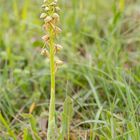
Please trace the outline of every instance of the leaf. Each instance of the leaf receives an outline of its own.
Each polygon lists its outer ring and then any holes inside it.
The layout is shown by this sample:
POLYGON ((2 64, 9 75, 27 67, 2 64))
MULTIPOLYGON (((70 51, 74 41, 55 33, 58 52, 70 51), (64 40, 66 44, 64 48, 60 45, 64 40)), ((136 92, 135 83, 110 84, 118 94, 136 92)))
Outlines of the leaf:
POLYGON ((33 134, 36 139, 37 140, 41 140, 41 139, 38 134, 37 128, 37 124, 36 120, 33 115, 29 115, 31 116, 29 121, 30 121, 32 132, 33 130, 33 134))
POLYGON ((16 137, 14 133, 10 127, 8 123, 2 115, 1 113, 0 116, 0 122, 4 125, 7 130, 9 135, 15 140, 16 140, 16 137))
POLYGON ((25 128, 24 131, 23 136, 23 140, 32 140, 32 138, 30 134, 29 133, 28 129, 25 128))
POLYGON ((55 124, 55 120, 54 119, 50 121, 49 124, 51 126, 47 127, 49 128, 48 131, 47 140, 56 140, 57 138, 57 133, 55 124))
POLYGON ((65 135, 67 134, 68 140, 69 138, 69 133, 70 123, 72 119, 74 113, 73 108, 73 102, 71 98, 69 97, 68 96, 65 100, 62 114, 62 126, 60 136, 59 135, 59 140, 64 140, 65 135))
MULTIPOLYGON (((28 119, 29 123, 30 123, 30 127, 32 131, 32 135, 37 139, 35 140, 41 140, 40 136, 38 135, 37 124, 35 117, 31 114, 29 114, 23 113, 22 116, 23 118, 28 119)), ((30 132, 25 132, 27 131, 25 128, 24 132, 24 136, 26 139, 26 137, 30 140, 31 138, 29 137, 31 137, 29 133, 30 132)))

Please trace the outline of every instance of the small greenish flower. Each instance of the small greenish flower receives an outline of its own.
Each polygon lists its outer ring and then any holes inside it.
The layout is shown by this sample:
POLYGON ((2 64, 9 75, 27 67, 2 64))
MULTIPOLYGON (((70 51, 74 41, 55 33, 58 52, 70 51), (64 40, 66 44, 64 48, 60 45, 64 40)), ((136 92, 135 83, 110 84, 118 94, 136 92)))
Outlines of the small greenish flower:
POLYGON ((50 10, 49 7, 44 7, 46 8, 43 10, 48 11, 50 10))
POLYGON ((50 38, 50 36, 48 35, 46 35, 41 38, 46 42, 48 42, 48 41, 50 38))
POLYGON ((59 66, 63 65, 64 63, 64 62, 60 60, 56 60, 56 65, 59 66))
POLYGON ((45 23, 48 23, 52 21, 52 17, 50 16, 48 16, 44 19, 45 23))
POLYGON ((40 16, 40 18, 44 18, 48 15, 46 13, 42 13, 40 16))
POLYGON ((41 55, 46 56, 47 56, 49 59, 50 55, 47 49, 42 49, 41 54, 41 55))
POLYGON ((58 52, 62 50, 63 48, 61 45, 57 44, 55 44, 56 52, 58 52))

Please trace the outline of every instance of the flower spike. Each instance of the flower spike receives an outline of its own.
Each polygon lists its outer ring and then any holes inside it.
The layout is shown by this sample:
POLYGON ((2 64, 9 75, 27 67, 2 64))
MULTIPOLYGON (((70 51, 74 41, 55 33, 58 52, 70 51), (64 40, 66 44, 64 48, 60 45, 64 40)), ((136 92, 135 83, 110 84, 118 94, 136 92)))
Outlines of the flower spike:
POLYGON ((58 44, 55 43, 57 35, 63 31, 58 27, 57 23, 58 24, 60 18, 58 12, 60 9, 58 6, 57 0, 43 0, 42 10, 43 10, 41 15, 40 16, 44 21, 44 23, 43 28, 46 33, 47 34, 42 37, 43 41, 44 40, 46 47, 42 49, 41 54, 49 59, 50 59, 50 66, 51 84, 51 96, 49 110, 49 121, 47 133, 47 140, 56 140, 57 138, 57 136, 55 134, 56 130, 55 115, 55 75, 58 67, 62 65, 63 63, 63 61, 59 60, 55 60, 56 56, 55 58, 56 53, 60 51, 62 48, 62 46, 58 44))

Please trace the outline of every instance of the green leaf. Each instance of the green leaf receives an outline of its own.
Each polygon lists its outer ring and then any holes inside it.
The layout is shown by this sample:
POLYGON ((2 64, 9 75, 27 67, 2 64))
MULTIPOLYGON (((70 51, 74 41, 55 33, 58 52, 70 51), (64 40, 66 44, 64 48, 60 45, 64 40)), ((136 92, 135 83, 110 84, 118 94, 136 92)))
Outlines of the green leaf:
POLYGON ((23 136, 23 140, 33 140, 31 136, 28 132, 29 132, 28 129, 25 128, 24 131, 23 136))
POLYGON ((48 132, 47 137, 48 140, 56 140, 57 138, 56 128, 55 124, 55 120, 53 118, 53 120, 49 122, 48 132))
POLYGON ((7 130, 9 135, 15 140, 16 140, 16 137, 14 133, 10 127, 8 123, 2 115, 1 113, 0 116, 0 122, 4 125, 7 130))
POLYGON ((73 107, 73 102, 71 98, 69 97, 68 96, 65 100, 62 114, 62 125, 61 132, 59 138, 59 140, 64 140, 65 135, 67 134, 68 140, 69 138, 69 130, 71 121, 74 114, 73 107))
POLYGON ((33 132, 34 136, 36 139, 37 140, 41 140, 41 139, 38 134, 37 128, 37 124, 36 119, 32 116, 34 115, 31 115, 30 120, 31 128, 33 132))

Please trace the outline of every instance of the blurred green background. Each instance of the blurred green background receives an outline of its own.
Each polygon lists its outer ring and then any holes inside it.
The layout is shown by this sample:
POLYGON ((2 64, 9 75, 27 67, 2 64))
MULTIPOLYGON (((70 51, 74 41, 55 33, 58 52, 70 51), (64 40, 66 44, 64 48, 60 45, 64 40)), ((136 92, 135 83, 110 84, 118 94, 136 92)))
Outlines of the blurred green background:
MULTIPOLYGON (((84 134, 91 129, 90 139, 96 138, 98 140, 140 140, 140 0, 59 0, 61 11, 61 21, 60 26, 63 31, 58 40, 65 49, 58 55, 66 64, 58 70, 56 78, 56 87, 57 105, 58 117, 61 111, 64 99, 68 95, 73 98, 75 114, 72 123, 72 129, 77 140, 84 140, 84 134)), ((0 120, 0 140, 6 140, 11 137, 6 133, 10 129, 20 138, 20 132, 26 128, 31 129, 30 122, 22 117, 21 113, 27 113, 32 103, 37 104, 33 114, 37 122, 43 112, 48 112, 48 108, 50 88, 49 60, 39 54, 43 45, 41 38, 44 34, 42 27, 43 23, 39 18, 41 11, 42 0, 0 0, 0 112, 8 125, 8 129, 0 120)), ((37 127, 38 131, 41 128, 37 127)))

